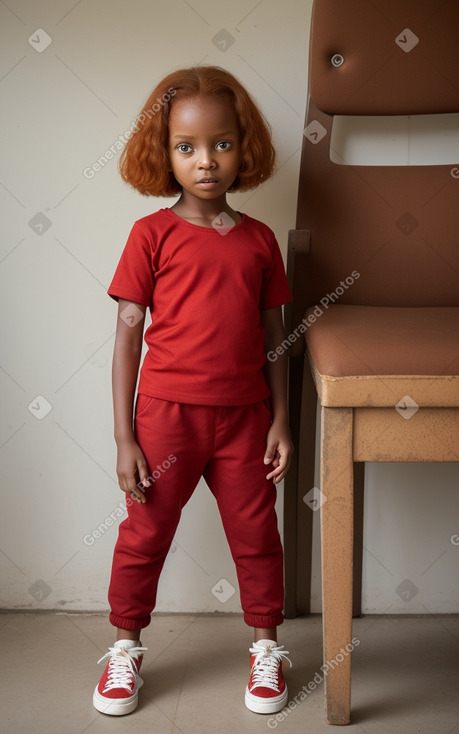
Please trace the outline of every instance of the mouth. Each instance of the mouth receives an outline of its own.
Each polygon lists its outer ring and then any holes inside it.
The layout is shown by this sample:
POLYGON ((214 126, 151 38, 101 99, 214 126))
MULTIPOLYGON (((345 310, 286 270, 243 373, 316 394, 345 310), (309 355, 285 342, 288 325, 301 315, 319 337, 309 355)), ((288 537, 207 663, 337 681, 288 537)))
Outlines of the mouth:
POLYGON ((205 178, 200 180, 196 183, 201 184, 214 184, 218 183, 218 179, 214 178, 205 178))

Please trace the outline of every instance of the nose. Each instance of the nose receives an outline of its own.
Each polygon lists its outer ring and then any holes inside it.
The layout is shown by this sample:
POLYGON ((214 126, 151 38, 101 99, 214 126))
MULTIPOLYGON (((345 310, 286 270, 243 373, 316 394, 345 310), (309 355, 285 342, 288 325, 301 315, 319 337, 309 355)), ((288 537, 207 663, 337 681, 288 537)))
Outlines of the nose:
POLYGON ((201 169, 207 170, 215 168, 216 164, 215 159, 213 155, 213 148, 203 148, 200 152, 198 167, 201 169))

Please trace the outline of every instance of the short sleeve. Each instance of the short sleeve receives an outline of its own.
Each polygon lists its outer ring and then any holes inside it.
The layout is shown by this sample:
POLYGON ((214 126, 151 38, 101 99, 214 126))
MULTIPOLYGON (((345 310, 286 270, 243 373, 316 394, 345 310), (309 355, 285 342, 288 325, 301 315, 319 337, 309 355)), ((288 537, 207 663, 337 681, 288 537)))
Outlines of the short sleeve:
POLYGON ((123 299, 135 302, 151 308, 154 285, 154 273, 152 259, 153 245, 151 235, 143 226, 141 222, 137 221, 132 228, 107 293, 116 300, 123 299))
POLYGON ((261 296, 260 301, 260 309, 264 310, 277 307, 292 301, 292 296, 289 288, 282 257, 277 241, 270 230, 270 243, 272 256, 270 266, 264 271, 261 296))

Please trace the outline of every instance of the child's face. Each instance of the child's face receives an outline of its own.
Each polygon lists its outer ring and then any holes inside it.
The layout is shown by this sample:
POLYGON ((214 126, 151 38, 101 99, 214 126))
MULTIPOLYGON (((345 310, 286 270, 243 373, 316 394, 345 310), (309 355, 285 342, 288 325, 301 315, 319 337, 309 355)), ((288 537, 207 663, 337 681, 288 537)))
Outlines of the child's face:
POLYGON ((224 196, 238 174, 241 157, 240 148, 240 135, 236 115, 229 102, 202 96, 176 101, 171 110, 169 121, 169 155, 172 172, 184 192, 202 200, 213 200, 224 196))

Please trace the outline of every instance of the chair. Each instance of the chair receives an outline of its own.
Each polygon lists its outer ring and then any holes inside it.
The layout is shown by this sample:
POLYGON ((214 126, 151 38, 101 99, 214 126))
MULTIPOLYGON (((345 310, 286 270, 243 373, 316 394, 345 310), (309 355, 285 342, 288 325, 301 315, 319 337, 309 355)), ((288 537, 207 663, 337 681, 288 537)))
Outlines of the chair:
POLYGON ((456 160, 447 165, 348 165, 330 160, 330 141, 335 116, 428 115, 459 112, 459 67, 457 41, 459 2, 453 0, 314 0, 311 30, 308 106, 302 148, 296 227, 289 233, 288 272, 294 300, 286 311, 286 328, 290 359, 290 412, 297 459, 285 484, 286 616, 309 611, 309 597, 312 513, 305 506, 320 507, 321 525, 324 664, 337 659, 325 679, 326 722, 346 725, 350 720, 351 656, 339 652, 351 650, 354 570, 354 613, 359 613, 361 574, 364 461, 459 462, 459 166, 456 160), (313 489, 317 395, 321 409, 320 489, 313 489))

